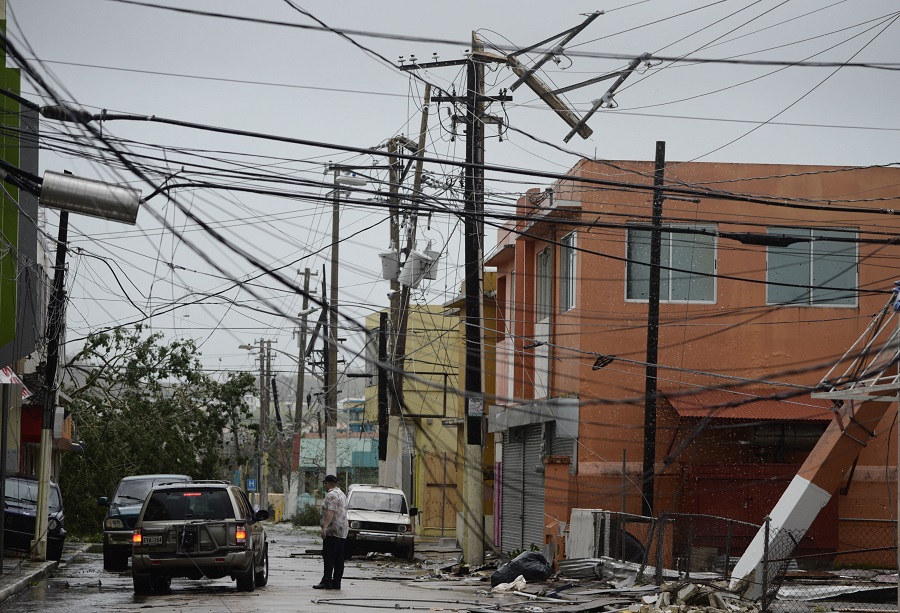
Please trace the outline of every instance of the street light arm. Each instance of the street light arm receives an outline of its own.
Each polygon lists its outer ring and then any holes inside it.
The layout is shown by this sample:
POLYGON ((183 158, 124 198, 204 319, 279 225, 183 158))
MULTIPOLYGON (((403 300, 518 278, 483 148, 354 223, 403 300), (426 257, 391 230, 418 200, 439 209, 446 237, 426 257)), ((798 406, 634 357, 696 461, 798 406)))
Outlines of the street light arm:
POLYGON ((24 98, 13 92, 4 88, 0 88, 0 94, 5 96, 32 110, 40 110, 40 105, 37 104, 25 98, 24 98))
POLYGON ((36 196, 40 196, 42 179, 16 167, 0 159, 0 180, 4 181, 18 188, 28 192, 36 196))

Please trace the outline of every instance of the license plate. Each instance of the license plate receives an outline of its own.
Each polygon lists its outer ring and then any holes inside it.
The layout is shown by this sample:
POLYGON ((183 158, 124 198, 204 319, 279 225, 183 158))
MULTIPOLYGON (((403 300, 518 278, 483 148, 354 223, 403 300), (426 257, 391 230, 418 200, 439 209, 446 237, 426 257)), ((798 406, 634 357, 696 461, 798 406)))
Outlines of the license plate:
POLYGON ((142 538, 142 545, 161 545, 163 542, 163 535, 144 535, 142 538))

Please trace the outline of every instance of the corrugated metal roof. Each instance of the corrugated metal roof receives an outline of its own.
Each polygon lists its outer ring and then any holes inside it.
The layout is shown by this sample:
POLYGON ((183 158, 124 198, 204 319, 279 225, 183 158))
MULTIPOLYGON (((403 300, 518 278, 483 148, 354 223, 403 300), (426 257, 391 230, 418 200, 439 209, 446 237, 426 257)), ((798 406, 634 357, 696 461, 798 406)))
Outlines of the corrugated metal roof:
POLYGON ((772 393, 761 390, 755 394, 751 393, 741 393, 725 390, 706 390, 695 394, 679 396, 670 391, 673 395, 664 399, 683 417, 694 417, 699 418, 710 416, 716 419, 798 421, 828 421, 832 420, 831 402, 823 399, 814 399, 808 394, 785 399, 772 399, 772 393))

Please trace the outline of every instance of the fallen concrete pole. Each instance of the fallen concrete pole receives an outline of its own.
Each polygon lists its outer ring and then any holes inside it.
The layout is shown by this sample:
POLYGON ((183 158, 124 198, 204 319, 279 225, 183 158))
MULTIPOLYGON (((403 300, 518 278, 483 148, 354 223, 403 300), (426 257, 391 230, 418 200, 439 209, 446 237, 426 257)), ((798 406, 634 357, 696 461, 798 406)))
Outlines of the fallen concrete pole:
MULTIPOLYGON (((769 560, 789 557, 818 514, 827 504, 861 451, 875 434, 875 429, 891 404, 891 397, 863 402, 847 401, 836 411, 834 418, 770 514, 770 519, 767 544, 765 525, 760 529, 733 569, 729 588, 751 601, 762 597, 764 564, 767 550, 769 560)), ((766 570, 765 583, 770 584, 781 564, 769 564, 766 570)))

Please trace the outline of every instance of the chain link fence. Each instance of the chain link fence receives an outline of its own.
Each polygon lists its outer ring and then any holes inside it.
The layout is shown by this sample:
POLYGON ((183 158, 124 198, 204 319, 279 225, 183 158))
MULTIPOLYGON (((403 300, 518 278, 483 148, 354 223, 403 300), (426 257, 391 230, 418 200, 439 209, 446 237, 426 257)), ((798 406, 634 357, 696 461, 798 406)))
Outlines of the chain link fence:
POLYGON ((781 613, 848 610, 881 612, 897 610, 898 589, 897 562, 897 523, 892 520, 866 519, 841 519, 838 523, 838 549, 824 548, 802 532, 772 529, 768 521, 760 525, 709 515, 667 513, 655 518, 609 511, 598 511, 593 515, 594 555, 618 561, 619 565, 609 565, 611 572, 634 576, 638 582, 661 584, 666 581, 729 584, 736 564, 761 528, 765 535, 760 567, 747 586, 757 595, 762 610, 781 613))

